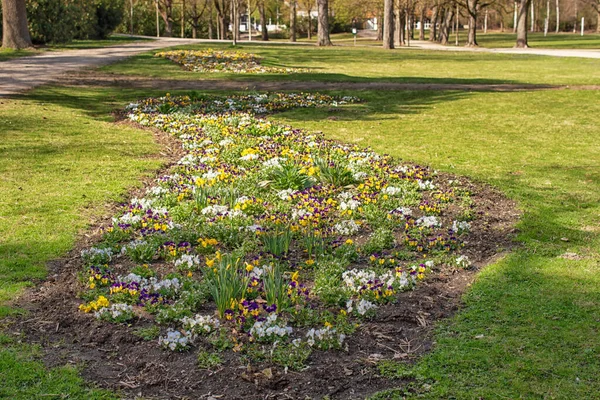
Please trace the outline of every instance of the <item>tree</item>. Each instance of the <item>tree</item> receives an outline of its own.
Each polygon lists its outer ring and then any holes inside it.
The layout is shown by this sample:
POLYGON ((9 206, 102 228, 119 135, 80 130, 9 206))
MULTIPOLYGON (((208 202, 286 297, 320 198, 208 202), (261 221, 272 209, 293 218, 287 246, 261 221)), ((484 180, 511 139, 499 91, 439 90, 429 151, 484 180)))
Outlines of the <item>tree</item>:
POLYGON ((300 0, 300 3, 303 7, 307 14, 307 29, 308 37, 309 41, 311 39, 312 31, 312 15, 311 17, 313 7, 314 5, 314 1, 312 0, 300 0))
POLYGON ((208 5, 209 0, 188 0, 187 6, 187 10, 188 18, 192 27, 192 36, 194 39, 197 38, 197 34, 200 27, 200 21, 205 12, 208 5))
POLYGON ((517 25, 517 39, 515 47, 518 48, 528 48, 527 35, 527 27, 528 11, 531 0, 519 0, 518 16, 517 25))
POLYGON ((229 23, 229 19, 230 7, 231 3, 230 0, 214 0, 214 5, 217 12, 218 21, 219 29, 219 39, 224 40, 226 37, 229 23))
POLYGON ((171 37, 173 33, 173 24, 174 20, 173 15, 173 8, 174 0, 158 0, 158 4, 159 12, 165 24, 164 33, 163 31, 163 36, 167 37, 171 37))
POLYGON ((2 10, 3 20, 2 29, 3 35, 2 48, 20 49, 32 47, 32 43, 28 28, 25 0, 2 0, 2 10))
POLYGON ((290 0, 290 41, 292 42, 296 42, 296 25, 297 19, 296 4, 296 0, 290 0))
POLYGON ((332 46, 329 30, 329 11, 328 0, 317 0, 318 10, 318 35, 317 46, 332 46))
POLYGON ((394 49, 394 0, 385 0, 384 5, 384 12, 383 35, 383 49, 394 49))
POLYGON ((264 41, 268 41, 269 39, 267 24, 266 16, 265 3, 266 0, 259 0, 258 5, 260 17, 261 33, 261 40, 264 41))

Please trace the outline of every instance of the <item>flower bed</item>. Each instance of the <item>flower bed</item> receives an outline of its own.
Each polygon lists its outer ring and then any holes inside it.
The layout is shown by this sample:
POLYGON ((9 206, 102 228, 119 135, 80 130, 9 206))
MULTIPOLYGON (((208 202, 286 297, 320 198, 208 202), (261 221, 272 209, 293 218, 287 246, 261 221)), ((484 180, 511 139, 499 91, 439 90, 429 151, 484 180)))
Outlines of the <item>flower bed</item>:
MULTIPOLYGON (((266 361, 288 368, 303 369, 312 350, 344 349, 346 339, 364 321, 372 317, 381 305, 396 302, 398 293, 412 289, 429 274, 447 264, 461 269, 470 266, 466 256, 459 254, 473 218, 470 193, 456 181, 447 180, 426 167, 401 163, 389 156, 377 154, 371 150, 326 139, 322 134, 308 132, 266 120, 258 115, 296 107, 338 106, 358 101, 354 98, 336 98, 313 94, 269 94, 223 98, 167 96, 145 100, 127 107, 128 118, 136 123, 166 131, 179 139, 186 154, 141 197, 132 199, 115 218, 98 245, 82 252, 84 270, 81 311, 101 320, 117 323, 136 321, 151 325, 152 334, 145 335, 167 351, 185 351, 195 346, 217 352, 228 349, 245 354, 251 361, 266 361)), ((212 362, 219 357, 204 354, 203 362, 212 362)))
POLYGON ((284 68, 261 65, 261 57, 249 53, 225 51, 208 50, 175 50, 155 53, 155 56, 168 59, 183 66, 186 70, 197 72, 213 72, 224 73, 247 74, 260 74, 264 73, 285 74, 303 72, 307 72, 307 69, 289 68, 284 68))

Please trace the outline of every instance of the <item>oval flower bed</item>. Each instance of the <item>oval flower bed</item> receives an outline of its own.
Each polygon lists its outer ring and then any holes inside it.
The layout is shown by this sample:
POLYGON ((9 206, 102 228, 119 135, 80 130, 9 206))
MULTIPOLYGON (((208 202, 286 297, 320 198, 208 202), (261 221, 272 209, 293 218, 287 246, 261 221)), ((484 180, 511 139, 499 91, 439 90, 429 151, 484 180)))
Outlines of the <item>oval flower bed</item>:
POLYGON ((312 351, 344 349, 346 339, 364 321, 373 316, 381 305, 396 302, 398 293, 411 290, 435 270, 447 264, 455 268, 469 267, 469 260, 459 253, 474 217, 469 191, 456 181, 445 179, 426 167, 402 163, 368 149, 329 140, 320 134, 292 128, 256 116, 294 107, 335 106, 358 101, 354 98, 336 98, 314 94, 273 94, 213 98, 168 96, 143 100, 127 107, 128 119, 144 126, 160 129, 178 138, 186 154, 141 197, 132 199, 113 220, 99 244, 82 252, 84 286, 80 310, 108 323, 138 322, 137 334, 172 352, 199 348, 198 365, 209 369, 221 363, 221 351, 229 349, 244 355, 251 362, 265 362, 292 369, 303 369, 312 351))
POLYGON ((224 73, 247 74, 260 74, 264 73, 285 74, 303 72, 307 72, 307 69, 289 68, 284 68, 260 65, 262 58, 254 54, 241 52, 223 51, 208 49, 206 50, 175 50, 155 53, 155 57, 165 58, 183 66, 187 70, 195 72, 213 72, 224 73))

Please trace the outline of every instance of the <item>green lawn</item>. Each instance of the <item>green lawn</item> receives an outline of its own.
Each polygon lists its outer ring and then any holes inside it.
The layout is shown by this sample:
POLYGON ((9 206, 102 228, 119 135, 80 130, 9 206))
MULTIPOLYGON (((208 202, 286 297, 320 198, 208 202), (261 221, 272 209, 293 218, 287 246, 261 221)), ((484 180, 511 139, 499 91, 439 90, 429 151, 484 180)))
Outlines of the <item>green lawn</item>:
POLYGON ((45 46, 38 46, 34 49, 20 50, 16 50, 0 48, 0 62, 14 58, 39 54, 45 51, 57 51, 79 49, 86 49, 99 48, 136 42, 144 40, 146 39, 132 38, 124 36, 110 36, 109 38, 101 40, 74 40, 68 43, 52 44, 45 46))
MULTIPOLYGON (((586 34, 581 36, 579 30, 576 34, 570 33, 561 33, 557 34, 549 33, 545 38, 542 32, 528 33, 528 43, 530 47, 538 48, 561 49, 600 49, 600 34, 586 34)), ((478 31, 477 36, 477 40, 480 47, 493 48, 510 48, 514 47, 516 40, 516 34, 511 33, 490 33, 484 34, 478 31)), ((459 34, 459 40, 464 44, 468 32, 462 30, 459 34)), ((455 37, 452 36, 450 43, 454 43, 455 37)))
MULTIPOLYGON (((457 52, 453 53, 417 50, 399 51, 387 51, 379 48, 359 47, 337 47, 326 49, 310 46, 260 45, 243 43, 237 49, 264 56, 263 65, 309 68, 315 72, 284 75, 267 74, 255 75, 187 72, 171 61, 153 56, 154 52, 142 54, 112 65, 101 68, 102 72, 169 79, 193 80, 198 79, 221 79, 251 81, 256 80, 315 81, 338 82, 344 81, 361 82, 449 83, 518 83, 563 85, 600 84, 600 59, 559 58, 538 56, 457 52)), ((231 45, 214 43, 210 45, 181 46, 187 49, 223 48, 232 49, 231 45)))
MULTIPOLYGON (((570 91, 487 93, 428 91, 345 92, 362 97, 365 102, 334 113, 327 110, 295 110, 273 117, 298 126, 321 131, 334 138, 373 146, 376 150, 490 183, 517 201, 525 213, 519 226, 519 249, 482 271, 465 297, 465 306, 456 316, 437 327, 435 349, 409 370, 418 378, 416 387, 425 398, 556 398, 575 399, 594 398, 600 391, 600 318, 600 143, 598 91, 570 91), (578 261, 561 258, 566 252, 577 253, 578 261)), ((107 214, 104 205, 122 197, 126 190, 160 165, 150 133, 111 123, 110 110, 152 93, 118 89, 48 88, 0 104, 0 190, 0 219, 0 301, 10 300, 24 287, 45 276, 44 262, 66 253, 91 219, 107 214)), ((538 57, 481 57, 464 53, 384 52, 377 49, 324 49, 256 46, 251 49, 266 56, 267 62, 293 66, 319 65, 332 78, 369 81, 406 79, 416 75, 425 81, 535 81, 539 83, 599 83, 599 60, 567 60, 538 57)), ((73 368, 46 370, 35 359, 35 349, 18 344, 15 338, 0 335, 0 398, 103 398, 111 395, 86 389, 73 368)), ((128 61, 106 70, 166 77, 190 76, 168 62, 141 55, 138 67, 128 61)), ((380 398, 401 398, 402 389, 376 396, 380 398)), ((17 312, 5 305, 0 315, 17 312)))
POLYGON ((17 50, 2 48, 0 46, 0 62, 8 60, 13 58, 33 55, 37 54, 37 50, 17 50))
POLYGON ((433 387, 424 397, 433 399, 446 398, 466 399, 481 398, 592 398, 599 392, 600 316, 600 195, 600 128, 596 120, 599 113, 598 91, 547 91, 533 93, 365 92, 360 94, 367 102, 348 111, 335 113, 337 119, 331 120, 327 111, 295 110, 276 117, 296 125, 322 131, 334 138, 372 146, 376 150, 493 184, 518 201, 525 213, 518 227, 521 247, 499 262, 485 269, 465 297, 466 306, 456 317, 441 324, 437 331, 435 350, 418 363, 412 372, 433 387), (567 252, 577 253, 582 260, 567 260, 560 257, 567 252))
MULTIPOLYGON (((153 173, 162 163, 156 155, 158 150, 151 134, 122 125, 114 125, 110 113, 117 105, 122 106, 118 91, 98 91, 48 89, 37 91, 26 97, 0 102, 0 185, 2 192, 0 199, 0 308, 0 318, 19 311, 5 303, 20 293, 23 288, 46 276, 45 262, 65 254, 73 245, 78 235, 82 234, 92 220, 102 216, 110 216, 105 205, 123 198, 127 188, 138 185, 142 176, 153 173)), ((49 371, 33 359, 34 349, 20 345, 11 337, 0 335, 0 398, 12 399, 55 398, 104 398, 103 392, 89 392, 80 386, 81 380, 73 367, 49 371)), ((140 92, 129 96, 143 96, 140 92)))

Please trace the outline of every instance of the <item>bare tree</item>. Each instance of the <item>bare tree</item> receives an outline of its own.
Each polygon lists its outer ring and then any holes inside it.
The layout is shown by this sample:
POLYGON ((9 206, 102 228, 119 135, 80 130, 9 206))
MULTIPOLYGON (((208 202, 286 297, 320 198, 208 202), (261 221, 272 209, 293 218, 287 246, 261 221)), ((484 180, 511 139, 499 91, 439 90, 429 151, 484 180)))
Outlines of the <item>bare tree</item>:
POLYGON ((313 10, 314 4, 314 0, 300 0, 300 3, 307 14, 307 25, 308 39, 310 40, 312 36, 312 17, 311 15, 313 10))
POLYGON ((165 37, 172 37, 173 33, 173 24, 174 20, 173 15, 173 10, 174 0, 158 0, 158 4, 157 2, 159 12, 165 24, 163 35, 165 37))
POLYGON ((531 0, 519 0, 518 16, 517 27, 517 39, 515 47, 518 48, 528 48, 527 35, 527 27, 528 11, 531 0))
POLYGON ((259 13, 260 17, 261 33, 261 40, 264 41, 268 41, 269 39, 267 24, 266 17, 265 0, 259 0, 258 5, 259 13))
POLYGON ((385 0, 384 5, 384 12, 383 35, 383 49, 394 49, 394 0, 385 0))
POLYGON ((430 28, 429 41, 436 41, 437 39, 437 25, 439 17, 439 8, 438 4, 435 4, 432 8, 432 17, 430 23, 430 28))
POLYGON ((441 24, 439 32, 438 42, 443 45, 447 45, 449 40, 450 32, 452 26, 454 14, 454 8, 451 3, 447 8, 442 9, 441 14, 442 14, 441 19, 441 24))
POLYGON ((555 33, 559 34, 560 24, 560 9, 559 0, 556 0, 556 24, 555 33))
POLYGON ((32 44, 28 28, 25 0, 2 0, 3 27, 2 31, 3 35, 2 48, 20 49, 32 47, 32 44))
POLYGON ((208 0, 188 0, 186 13, 188 14, 188 18, 192 27, 192 36, 194 39, 197 38, 197 34, 198 30, 201 26, 200 21, 205 12, 208 5, 208 0))
POLYGON ((296 30, 297 14, 296 9, 297 7, 296 0, 290 0, 290 5, 289 3, 290 11, 290 41, 292 42, 296 42, 296 30))
POLYGON ((424 27, 425 23, 425 17, 427 8, 427 4, 423 1, 420 8, 420 15, 419 36, 419 40, 424 42, 425 38, 425 31, 424 27))
POLYGON ((214 4, 217 14, 219 33, 219 39, 225 39, 227 35, 231 2, 230 0, 214 0, 214 4))
POLYGON ((329 11, 328 0, 317 0, 318 10, 318 35, 317 46, 332 46, 329 30, 329 11))

